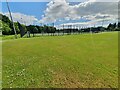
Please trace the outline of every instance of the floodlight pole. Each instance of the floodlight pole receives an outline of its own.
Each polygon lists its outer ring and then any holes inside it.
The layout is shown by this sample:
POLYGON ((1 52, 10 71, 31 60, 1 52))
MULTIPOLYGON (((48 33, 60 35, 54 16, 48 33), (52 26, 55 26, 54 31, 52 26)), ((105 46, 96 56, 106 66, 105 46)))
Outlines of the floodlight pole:
POLYGON ((55 27, 55 23, 53 23, 53 27, 55 27))
POLYGON ((15 28, 15 26, 13 20, 11 13, 9 6, 8 1, 6 0, 7 6, 10 16, 12 22, 13 28, 15 35, 15 39, 17 39, 17 34, 15 28))
POLYGON ((103 31, 103 27, 105 16, 103 18, 102 25, 102 29, 103 31))
POLYGON ((64 23, 63 25, 63 36, 64 34, 64 23))
POLYGON ((102 27, 103 27, 104 21, 105 16, 104 15, 102 23, 102 27))

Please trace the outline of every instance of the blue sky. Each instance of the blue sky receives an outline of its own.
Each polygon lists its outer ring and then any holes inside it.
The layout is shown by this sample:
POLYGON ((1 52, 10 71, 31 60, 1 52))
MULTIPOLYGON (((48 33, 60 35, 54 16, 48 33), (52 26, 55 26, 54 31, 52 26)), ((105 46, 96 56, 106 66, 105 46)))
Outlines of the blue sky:
MULTIPOLYGON (((49 2, 9 2, 9 4, 12 14, 14 21, 18 21, 21 23, 29 25, 31 24, 35 24, 40 25, 41 23, 48 24, 48 23, 50 24, 54 22, 56 26, 65 25, 70 25, 68 24, 75 25, 82 26, 82 27, 86 25, 87 26, 93 26, 95 25, 100 26, 103 21, 103 17, 105 20, 104 21, 104 25, 108 25, 110 22, 112 23, 116 22, 118 13, 117 12, 117 3, 107 3, 101 2, 103 3, 97 3, 96 0, 82 0, 82 3, 78 2, 69 2, 65 0, 49 0, 49 2), (105 15, 106 17, 105 19, 104 17, 105 15)), ((9 18, 9 15, 6 3, 4 2, 2 2, 2 13, 8 16, 9 18)))
MULTIPOLYGON (((50 2, 9 2, 10 9, 12 13, 21 13, 27 15, 35 16, 38 20, 42 19, 42 15, 44 15, 44 12, 47 7, 47 4, 50 2)), ((84 19, 81 19, 77 20, 68 20, 70 21, 66 20, 68 21, 64 20, 60 22, 56 22, 57 26, 58 24, 67 23, 73 22, 82 21, 80 22, 85 21, 84 19)), ((3 13, 7 13, 8 11, 7 7, 6 2, 2 2, 2 11, 3 13)), ((75 5, 81 3, 79 2, 70 2, 70 5, 75 5)))
MULTIPOLYGON (((11 12, 16 13, 16 12, 23 13, 23 14, 35 16, 36 18, 41 19, 41 17, 44 13, 45 8, 46 10, 46 4, 49 2, 9 2, 9 7, 10 5, 11 12)), ((3 13, 8 12, 7 6, 5 2, 2 2, 2 9, 3 13)))

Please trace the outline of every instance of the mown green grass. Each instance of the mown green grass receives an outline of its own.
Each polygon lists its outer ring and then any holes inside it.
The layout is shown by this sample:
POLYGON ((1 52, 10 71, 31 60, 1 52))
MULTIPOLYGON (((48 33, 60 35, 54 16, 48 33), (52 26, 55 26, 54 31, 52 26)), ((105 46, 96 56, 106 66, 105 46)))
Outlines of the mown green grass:
POLYGON ((0 89, 2 89, 2 38, 0 38, 0 89))
POLYGON ((49 36, 26 39, 11 40, 5 41, 3 43, 3 73, 2 71, 3 87, 6 88, 10 88, 8 87, 17 88, 17 87, 24 88, 77 88, 75 87, 84 88, 117 88, 118 86, 118 33, 116 32, 109 32, 109 33, 87 34, 59 36, 49 36))
MULTIPOLYGON (((15 39, 15 35, 2 35, 1 34, 0 39, 5 40, 14 40, 15 39)), ((20 38, 20 34, 18 34, 17 36, 18 40, 20 38)))

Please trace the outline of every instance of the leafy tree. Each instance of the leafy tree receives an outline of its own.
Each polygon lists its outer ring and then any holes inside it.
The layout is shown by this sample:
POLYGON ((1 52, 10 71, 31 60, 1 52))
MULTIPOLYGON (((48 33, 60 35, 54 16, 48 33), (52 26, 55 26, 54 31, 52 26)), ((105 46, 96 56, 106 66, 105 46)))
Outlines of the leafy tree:
POLYGON ((10 27, 11 22, 9 18, 7 16, 0 14, 1 18, 2 16, 2 20, 5 24, 6 22, 10 27))
POLYGON ((3 22, 2 25, 2 34, 5 35, 11 35, 11 31, 12 31, 8 24, 7 24, 3 22))
POLYGON ((117 25, 115 22, 113 25, 113 29, 114 29, 118 26, 117 25))
POLYGON ((47 31, 47 26, 45 24, 43 28, 44 33, 47 33, 48 29, 47 31))
POLYGON ((117 29, 117 24, 115 23, 112 24, 110 23, 107 28, 109 32, 110 31, 115 31, 116 27, 117 29))
POLYGON ((43 36, 44 32, 44 27, 40 27, 40 29, 39 29, 43 36))
POLYGON ((51 33, 51 29, 48 25, 46 30, 49 36, 49 33, 51 33))
POLYGON ((110 23, 107 28, 108 31, 111 31, 112 28, 112 24, 110 23))
POLYGON ((33 33, 34 26, 33 25, 29 25, 28 27, 27 25, 27 31, 31 31, 29 32, 33 33))
POLYGON ((21 24, 21 25, 25 31, 26 32, 27 32, 27 28, 26 27, 24 24, 21 24))
POLYGON ((37 25, 36 26, 37 30, 38 28, 38 33, 41 33, 41 27, 37 25))
POLYGON ((18 35, 20 33, 19 26, 18 28, 18 23, 16 22, 13 24, 15 25, 15 29, 18 35))
POLYGON ((2 31, 2 21, 0 19, 0 34, 2 31))
POLYGON ((51 34, 52 32, 53 34, 53 36, 56 30, 56 28, 54 27, 50 27, 51 34))
POLYGON ((34 34, 38 32, 38 28, 36 27, 34 27, 33 32, 33 36, 34 38, 34 34))

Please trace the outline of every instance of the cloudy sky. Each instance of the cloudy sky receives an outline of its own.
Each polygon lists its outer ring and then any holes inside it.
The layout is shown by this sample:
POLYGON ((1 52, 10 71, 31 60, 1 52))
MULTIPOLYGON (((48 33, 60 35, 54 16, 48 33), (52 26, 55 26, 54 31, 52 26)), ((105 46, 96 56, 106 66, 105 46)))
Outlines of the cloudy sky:
MULTIPOLYGON (((74 1, 76 0, 44 0, 44 3, 43 0, 36 0, 36 2, 33 2, 29 0, 29 2, 16 2, 12 1, 14 2, 10 2, 9 3, 13 18, 14 21, 20 21, 18 22, 23 23, 27 25, 33 24, 38 25, 46 24, 51 25, 53 24, 51 23, 55 23, 55 26, 59 28, 63 25, 63 24, 67 26, 68 25, 72 25, 84 27, 97 26, 101 26, 104 20, 104 26, 109 25, 107 24, 117 22, 118 18, 118 4, 117 0, 114 0, 114 2, 109 0, 103 1, 105 2, 101 2, 98 0, 77 0, 77 2, 74 1)), ((6 5, 6 4, 3 0, 2 5, 2 13, 8 16, 9 17, 8 11, 6 5)))

